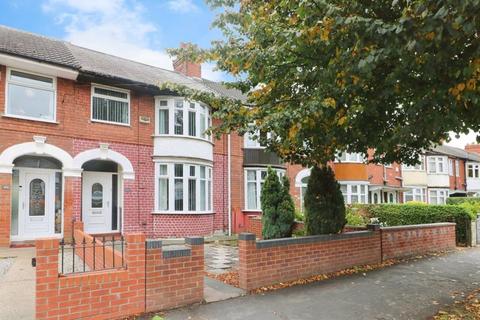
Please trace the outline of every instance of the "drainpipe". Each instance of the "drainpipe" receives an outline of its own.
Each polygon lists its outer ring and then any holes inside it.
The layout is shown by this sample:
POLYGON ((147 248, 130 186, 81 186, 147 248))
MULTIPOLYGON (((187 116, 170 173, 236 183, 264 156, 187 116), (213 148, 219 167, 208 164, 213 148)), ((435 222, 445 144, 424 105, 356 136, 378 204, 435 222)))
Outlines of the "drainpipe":
POLYGON ((227 181, 228 189, 227 194, 228 194, 227 198, 228 206, 227 212, 228 216, 228 235, 231 236, 232 234, 232 215, 231 194, 231 136, 232 135, 228 134, 227 139, 227 170, 227 181))

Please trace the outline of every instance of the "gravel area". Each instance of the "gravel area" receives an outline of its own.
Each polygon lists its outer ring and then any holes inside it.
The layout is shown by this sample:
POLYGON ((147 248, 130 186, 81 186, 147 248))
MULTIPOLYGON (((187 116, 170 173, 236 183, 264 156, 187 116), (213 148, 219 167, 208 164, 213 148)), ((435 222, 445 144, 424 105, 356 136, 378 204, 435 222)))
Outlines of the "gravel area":
MULTIPOLYGON (((63 274, 67 274, 77 272, 83 272, 84 270, 83 260, 77 255, 73 253, 72 247, 65 245, 63 259, 63 274)), ((60 249, 58 263, 59 273, 62 273, 62 254, 60 249)), ((90 271, 89 267, 85 263, 85 272, 90 271)))
POLYGON ((0 279, 6 274, 9 269, 13 264, 15 260, 15 258, 13 257, 0 257, 0 279))

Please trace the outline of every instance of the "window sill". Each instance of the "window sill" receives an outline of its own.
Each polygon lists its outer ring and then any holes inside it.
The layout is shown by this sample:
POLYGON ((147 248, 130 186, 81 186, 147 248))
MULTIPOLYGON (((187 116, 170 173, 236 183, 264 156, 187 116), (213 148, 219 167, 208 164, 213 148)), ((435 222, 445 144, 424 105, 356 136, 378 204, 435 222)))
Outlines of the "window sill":
POLYGON ((3 114, 2 117, 7 118, 23 120, 40 122, 54 124, 58 124, 60 123, 55 120, 51 120, 36 118, 32 117, 16 116, 18 115, 3 114))
POLYGON ((216 213, 212 211, 204 212, 197 212, 179 211, 170 212, 168 211, 152 211, 151 214, 156 215, 211 215, 216 213))
POLYGON ((131 127, 131 125, 129 124, 118 123, 114 122, 100 120, 90 119, 91 123, 98 123, 102 124, 113 125, 125 127, 131 127))
POLYGON ((215 144, 212 141, 205 139, 197 137, 185 135, 180 135, 162 134, 155 134, 151 136, 154 138, 165 138, 163 137, 169 138, 184 139, 188 139, 205 142, 210 144, 213 145, 215 144))

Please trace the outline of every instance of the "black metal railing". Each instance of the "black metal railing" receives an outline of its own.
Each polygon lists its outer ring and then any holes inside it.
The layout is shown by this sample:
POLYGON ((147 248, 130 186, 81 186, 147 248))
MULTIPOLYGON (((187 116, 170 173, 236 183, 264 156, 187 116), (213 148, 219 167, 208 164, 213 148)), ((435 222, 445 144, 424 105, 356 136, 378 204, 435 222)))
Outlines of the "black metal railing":
POLYGON ((126 244, 123 236, 102 236, 98 237, 90 236, 86 236, 79 239, 74 237, 72 243, 67 243, 63 238, 60 242, 59 257, 59 272, 63 274, 80 273, 94 271, 113 269, 125 267, 125 260, 124 256, 126 244))

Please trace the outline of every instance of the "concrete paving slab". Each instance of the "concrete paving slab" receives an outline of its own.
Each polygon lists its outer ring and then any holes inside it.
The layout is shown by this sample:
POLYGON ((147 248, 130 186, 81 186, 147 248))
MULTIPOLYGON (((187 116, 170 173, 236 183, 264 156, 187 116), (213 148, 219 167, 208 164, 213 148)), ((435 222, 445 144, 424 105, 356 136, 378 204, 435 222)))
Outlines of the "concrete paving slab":
POLYGON ((205 277, 204 288, 204 300, 208 303, 226 300, 238 297, 246 294, 246 291, 226 284, 221 281, 207 277, 205 277))
POLYGON ((35 269, 31 264, 31 260, 35 255, 35 248, 0 248, 0 257, 14 257, 14 261, 4 276, 0 278, 0 319, 5 320, 24 320, 35 319, 35 269))
POLYGON ((461 292, 468 292, 480 287, 480 248, 461 249, 445 256, 433 257, 396 265, 391 267, 362 274, 334 279, 270 292, 263 295, 250 295, 229 300, 170 311, 164 317, 169 320, 225 320, 247 320, 251 319, 274 320, 308 320, 395 319, 426 319, 437 313, 441 308, 454 302, 455 298, 461 299, 461 292))

